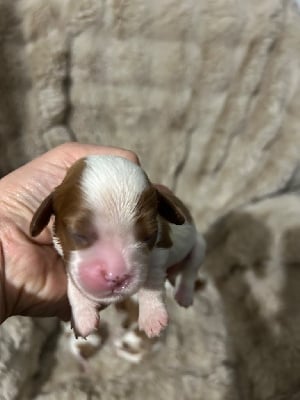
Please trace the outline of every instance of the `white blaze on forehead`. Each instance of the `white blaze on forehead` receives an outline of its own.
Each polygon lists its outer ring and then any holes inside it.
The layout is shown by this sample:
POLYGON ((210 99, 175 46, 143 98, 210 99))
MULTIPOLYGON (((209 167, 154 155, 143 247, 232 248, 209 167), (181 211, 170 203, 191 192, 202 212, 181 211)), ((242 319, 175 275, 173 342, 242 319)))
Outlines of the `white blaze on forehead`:
POLYGON ((83 171, 81 185, 85 199, 90 206, 92 210, 96 210, 100 213, 105 214, 115 219, 121 218, 123 222, 132 220, 137 202, 141 194, 149 185, 148 179, 142 169, 137 165, 124 158, 113 156, 99 156, 95 155, 86 157, 86 167, 83 171))

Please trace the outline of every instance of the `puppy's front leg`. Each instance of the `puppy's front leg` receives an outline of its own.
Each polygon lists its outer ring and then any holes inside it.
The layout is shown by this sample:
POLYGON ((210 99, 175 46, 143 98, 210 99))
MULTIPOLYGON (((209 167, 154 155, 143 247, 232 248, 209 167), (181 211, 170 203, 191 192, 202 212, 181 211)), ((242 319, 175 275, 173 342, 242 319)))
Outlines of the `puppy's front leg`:
POLYGON ((147 281, 143 287, 138 291, 139 305, 139 329, 144 331, 149 338, 159 336, 161 332, 168 324, 168 316, 165 304, 165 286, 164 288, 165 280, 165 272, 163 267, 149 268, 149 273, 147 281))
POLYGON ((195 288, 195 283, 197 279, 198 275, 198 271, 203 261, 205 253, 205 249, 206 245, 202 235, 198 233, 196 242, 187 257, 183 261, 182 271, 179 277, 176 291, 175 298, 178 304, 184 307, 188 307, 192 305, 193 301, 194 294, 195 288))
POLYGON ((72 314, 72 327, 74 331, 76 337, 80 336, 85 338, 99 327, 99 314, 97 304, 84 296, 74 284, 72 280, 68 276, 68 298, 71 306, 72 314))

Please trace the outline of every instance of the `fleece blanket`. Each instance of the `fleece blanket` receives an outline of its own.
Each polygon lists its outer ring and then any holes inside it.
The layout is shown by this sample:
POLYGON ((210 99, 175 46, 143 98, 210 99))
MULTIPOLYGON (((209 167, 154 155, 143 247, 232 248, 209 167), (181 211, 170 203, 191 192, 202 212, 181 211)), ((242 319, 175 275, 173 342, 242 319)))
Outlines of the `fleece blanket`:
MULTIPOLYGON (((0 0, 0 174, 4 174, 50 148, 68 141, 77 141, 125 147, 136 151, 152 180, 168 185, 191 207, 200 230, 207 233, 208 244, 207 269, 208 283, 205 290, 198 294, 193 310, 183 311, 171 304, 172 320, 163 349, 135 369, 127 363, 116 358, 109 343, 97 356, 93 372, 89 375, 80 373, 64 345, 55 321, 42 324, 38 321, 28 321, 18 330, 19 318, 8 320, 0 329, 0 348, 7 349, 5 358, 0 360, 0 391, 6 399, 95 399, 140 398, 213 400, 218 399, 297 399, 297 381, 289 371, 300 367, 300 360, 295 356, 283 379, 272 380, 272 368, 264 368, 264 361, 269 365, 276 350, 276 339, 259 361, 247 364, 256 346, 245 349, 241 343, 242 339, 265 341, 260 327, 246 329, 247 301, 240 301, 242 317, 237 319, 238 328, 231 329, 237 299, 234 285, 224 286, 221 280, 242 273, 243 279, 236 282, 237 287, 244 287, 244 276, 254 267, 274 258, 279 282, 284 282, 286 273, 283 254, 275 251, 283 242, 290 225, 272 222, 286 220, 286 207, 291 213, 290 223, 297 220, 297 196, 291 201, 281 194, 297 191, 299 182, 300 114, 300 19, 299 2, 290 0, 254 0, 250 2, 233 0, 166 0, 162 1, 36 0, 0 0), (267 253, 260 250, 264 242, 255 227, 254 244, 247 241, 247 227, 254 221, 269 232, 281 231, 279 242, 270 240, 267 253), (26 354, 30 355, 30 366, 25 372, 26 354), (261 255, 256 259, 245 247, 261 255)), ((264 298, 259 296, 254 303, 266 307, 264 315, 271 331, 273 322, 264 298)), ((258 282, 266 288, 274 287, 271 272, 258 282)), ((296 335, 286 335, 279 341, 283 347, 289 341, 296 346, 296 335)), ((250 279, 246 284, 251 294, 259 283, 250 279)), ((290 319, 279 326, 290 332, 290 319)), ((113 315, 107 315, 111 325, 118 324, 113 315)), ((266 347, 262 345, 259 351, 263 354, 266 347)))

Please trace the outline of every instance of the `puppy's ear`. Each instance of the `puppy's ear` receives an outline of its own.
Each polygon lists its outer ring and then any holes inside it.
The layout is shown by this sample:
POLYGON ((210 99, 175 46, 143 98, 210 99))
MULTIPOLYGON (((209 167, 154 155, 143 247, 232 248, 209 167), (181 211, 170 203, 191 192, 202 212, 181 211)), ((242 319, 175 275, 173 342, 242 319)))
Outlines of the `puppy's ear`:
POLYGON ((159 185, 155 185, 157 193, 158 205, 158 213, 169 222, 178 225, 184 224, 186 219, 185 215, 183 211, 185 207, 178 198, 174 196, 172 192, 163 186, 159 185))
POLYGON ((52 193, 46 197, 35 212, 31 221, 30 228, 30 233, 33 237, 38 235, 48 224, 51 216, 54 212, 53 207, 53 193, 52 193))

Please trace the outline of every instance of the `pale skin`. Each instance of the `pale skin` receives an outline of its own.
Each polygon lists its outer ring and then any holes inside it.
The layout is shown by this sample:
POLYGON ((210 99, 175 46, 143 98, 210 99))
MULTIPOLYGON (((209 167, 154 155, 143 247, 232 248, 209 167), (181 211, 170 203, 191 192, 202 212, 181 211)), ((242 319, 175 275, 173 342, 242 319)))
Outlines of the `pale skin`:
POLYGON ((45 229, 37 238, 32 238, 29 233, 29 226, 34 212, 42 201, 56 186, 60 184, 67 170, 77 159, 92 154, 108 154, 124 157, 138 164, 138 158, 133 152, 119 148, 105 147, 75 143, 68 143, 57 147, 7 175, 0 180, 0 315, 0 324, 12 315, 38 316, 42 317, 56 316, 64 320, 69 320, 71 315, 70 308, 67 298, 67 282, 63 263, 60 257, 52 245, 50 228, 45 229))

